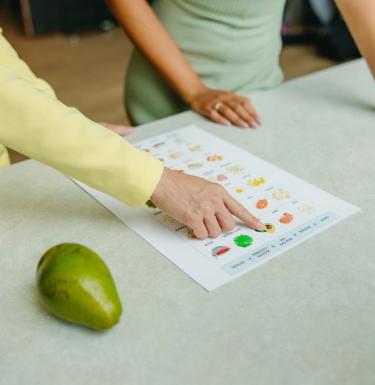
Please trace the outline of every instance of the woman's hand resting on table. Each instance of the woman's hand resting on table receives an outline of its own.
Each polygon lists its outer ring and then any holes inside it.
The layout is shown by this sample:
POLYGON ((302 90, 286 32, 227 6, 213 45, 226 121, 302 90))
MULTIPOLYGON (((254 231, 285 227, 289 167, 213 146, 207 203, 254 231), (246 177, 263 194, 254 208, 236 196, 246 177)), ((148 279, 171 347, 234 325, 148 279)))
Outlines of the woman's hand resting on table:
POLYGON ((192 96, 187 102, 194 111, 206 117, 219 124, 232 125, 244 128, 255 128, 260 125, 260 119, 256 111, 247 97, 240 96, 232 93, 221 90, 212 89, 204 87, 203 89, 192 96))
POLYGON ((236 224, 234 216, 241 220, 248 226, 256 230, 264 230, 267 228, 245 208, 233 198, 222 186, 198 177, 192 176, 165 168, 160 181, 151 197, 151 201, 159 208, 193 230, 195 236, 200 239, 204 239, 209 236, 214 238, 219 236, 221 232, 228 231, 234 228, 236 224))

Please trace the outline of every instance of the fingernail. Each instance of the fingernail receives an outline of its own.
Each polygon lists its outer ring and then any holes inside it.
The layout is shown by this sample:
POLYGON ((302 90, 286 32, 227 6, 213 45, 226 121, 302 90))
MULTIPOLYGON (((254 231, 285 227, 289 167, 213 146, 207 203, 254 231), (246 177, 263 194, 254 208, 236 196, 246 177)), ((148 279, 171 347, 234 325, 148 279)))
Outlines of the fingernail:
POLYGON ((231 122, 227 120, 225 120, 224 119, 223 124, 227 126, 232 126, 231 122))
POLYGON ((257 128, 259 125, 259 124, 256 120, 252 120, 251 123, 253 128, 257 128))
POLYGON ((267 229, 267 228, 263 223, 259 221, 257 225, 257 229, 256 230, 262 231, 266 231, 267 229))
POLYGON ((248 123, 244 122, 243 122, 239 125, 243 128, 250 128, 250 125, 248 123))

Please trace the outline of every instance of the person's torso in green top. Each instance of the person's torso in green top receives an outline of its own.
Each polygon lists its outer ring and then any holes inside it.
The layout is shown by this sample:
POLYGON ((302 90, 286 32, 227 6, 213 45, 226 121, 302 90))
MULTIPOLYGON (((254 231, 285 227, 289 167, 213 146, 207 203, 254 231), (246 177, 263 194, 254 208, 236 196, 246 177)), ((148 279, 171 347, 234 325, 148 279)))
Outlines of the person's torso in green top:
MULTIPOLYGON (((156 0, 153 4, 154 10, 162 23, 197 73, 209 87, 222 89, 242 94, 247 94, 254 90, 274 87, 282 81, 282 75, 279 65, 279 55, 281 47, 280 29, 285 0, 156 0)), ((135 51, 128 71, 126 95, 128 112, 134 122, 140 124, 176 113, 187 108, 183 104, 139 53, 135 51)))

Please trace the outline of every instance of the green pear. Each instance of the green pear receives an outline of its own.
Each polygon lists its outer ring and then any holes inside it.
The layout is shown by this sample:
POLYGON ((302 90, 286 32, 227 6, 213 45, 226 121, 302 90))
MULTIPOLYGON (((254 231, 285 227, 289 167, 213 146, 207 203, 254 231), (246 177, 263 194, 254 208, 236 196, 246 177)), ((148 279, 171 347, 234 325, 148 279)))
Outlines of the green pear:
POLYGON ((122 311, 121 303, 113 280, 109 270, 101 258, 87 247, 72 243, 64 243, 55 246, 48 250, 41 258, 37 267, 37 285, 40 296, 45 307, 56 316, 70 322, 81 324, 94 329, 109 329, 119 321, 122 311))

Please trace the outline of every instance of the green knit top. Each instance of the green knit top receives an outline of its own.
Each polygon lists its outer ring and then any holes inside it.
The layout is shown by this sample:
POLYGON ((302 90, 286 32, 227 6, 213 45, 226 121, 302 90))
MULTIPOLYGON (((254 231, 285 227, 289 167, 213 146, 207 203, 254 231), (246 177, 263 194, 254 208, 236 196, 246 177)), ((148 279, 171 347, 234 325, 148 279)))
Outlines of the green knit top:
MULTIPOLYGON (((285 0, 156 0, 153 5, 155 11, 160 20, 197 73, 209 87, 218 88, 246 95, 255 90, 273 87, 282 82, 282 75, 279 65, 279 55, 281 47, 280 29, 285 0)), ((131 59, 126 79, 126 108, 133 123, 141 124, 177 113, 187 108, 178 97, 165 83, 136 49, 131 59)))

